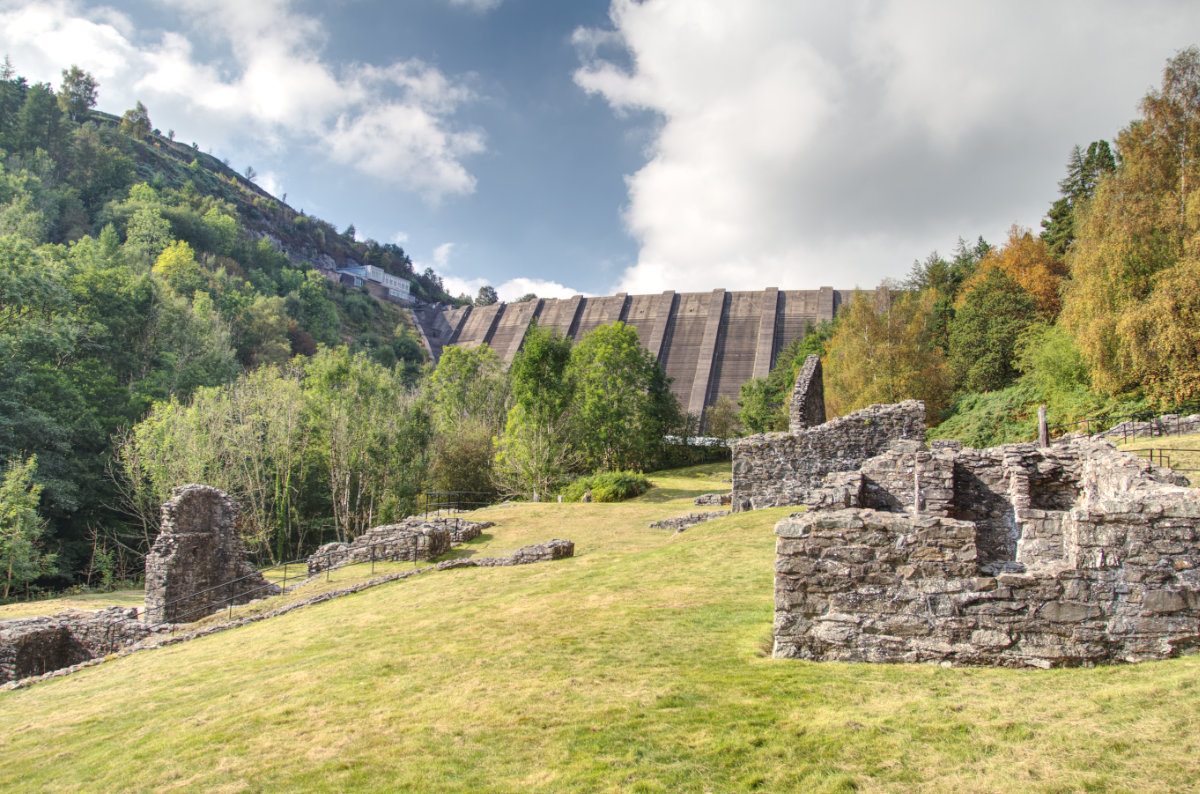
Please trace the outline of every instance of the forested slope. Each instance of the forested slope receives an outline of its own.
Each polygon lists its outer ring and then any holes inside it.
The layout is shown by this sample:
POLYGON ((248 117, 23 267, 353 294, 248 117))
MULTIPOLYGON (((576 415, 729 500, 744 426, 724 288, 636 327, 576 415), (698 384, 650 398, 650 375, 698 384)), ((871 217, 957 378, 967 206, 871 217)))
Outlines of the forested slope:
POLYGON ((94 110, 96 84, 87 73, 71 68, 60 87, 28 83, 6 62, 0 73, 0 459, 14 467, 7 488, 41 513, 45 526, 34 517, 5 524, 4 555, 8 574, 0 584, 0 594, 54 568, 59 577, 40 580, 46 586, 66 584, 105 562, 101 539, 128 520, 129 501, 121 497, 113 471, 112 436, 133 426, 157 402, 186 401, 199 389, 229 384, 243 372, 342 346, 413 384, 425 357, 406 311, 325 279, 313 266, 369 263, 411 280, 415 298, 448 300, 436 275, 412 273, 412 262, 398 245, 354 241, 352 232, 339 234, 327 223, 294 210, 215 158, 155 130, 142 103, 119 117, 94 110), (40 534, 41 555, 31 552, 30 540, 40 534))

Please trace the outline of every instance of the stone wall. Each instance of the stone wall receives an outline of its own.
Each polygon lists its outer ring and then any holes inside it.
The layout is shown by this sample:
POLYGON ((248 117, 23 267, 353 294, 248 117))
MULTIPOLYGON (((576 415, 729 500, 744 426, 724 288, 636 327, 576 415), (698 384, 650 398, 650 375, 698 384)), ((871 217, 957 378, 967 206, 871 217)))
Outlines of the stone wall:
POLYGON ((218 489, 203 485, 186 485, 174 489, 172 498, 163 504, 160 532, 146 560, 146 620, 151 623, 195 621, 232 603, 239 604, 280 592, 279 588, 265 579, 249 561, 236 529, 240 509, 236 501, 218 489))
POLYGON ((112 607, 95 612, 72 610, 49 616, 0 621, 0 683, 39 675, 113 653, 150 635, 155 630, 139 621, 137 610, 132 608, 112 607))
POLYGON ((733 463, 732 508, 734 512, 767 507, 803 504, 810 490, 821 487, 824 477, 830 473, 856 470, 866 460, 884 451, 893 440, 904 439, 923 442, 925 438, 925 407, 919 400, 890 405, 875 405, 817 426, 788 433, 772 433, 750 436, 731 443, 733 463))
POLYGON ((350 564, 383 560, 400 561, 428 561, 444 554, 454 545, 467 542, 480 536, 483 530, 494 526, 493 521, 475 522, 452 516, 420 517, 416 515, 396 524, 374 527, 348 544, 335 542, 321 546, 308 559, 308 575, 350 564))
POLYGON ((730 514, 730 511, 709 511, 705 512, 694 512, 649 523, 649 529, 670 529, 676 532, 682 532, 689 528, 730 514))
POLYGON ((900 443, 854 472, 831 475, 811 495, 809 510, 777 524, 775 656, 819 660, 972 664, 1048 667, 1163 658, 1198 649, 1200 641, 1200 495, 1182 477, 1097 441, 1079 440, 1042 450, 1028 443, 974 451, 943 442, 930 450, 900 443))
POLYGON ((823 424, 826 420, 826 414, 823 393, 823 381, 821 360, 819 355, 811 354, 806 359, 793 387, 789 411, 789 431, 794 433, 803 429, 823 424))

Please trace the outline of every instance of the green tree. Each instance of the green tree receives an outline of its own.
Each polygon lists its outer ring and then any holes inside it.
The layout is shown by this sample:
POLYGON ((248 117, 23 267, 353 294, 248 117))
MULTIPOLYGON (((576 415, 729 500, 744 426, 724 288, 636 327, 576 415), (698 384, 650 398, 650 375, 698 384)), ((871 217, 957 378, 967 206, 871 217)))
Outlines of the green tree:
POLYGON ((0 563, 3 567, 4 585, 0 597, 7 598, 15 587, 19 587, 55 570, 55 555, 43 553, 39 548, 39 541, 46 526, 37 511, 42 487, 33 481, 37 465, 36 455, 23 459, 13 459, 6 465, 3 478, 0 482, 0 563))
POLYGON ((1180 336, 1189 313, 1190 289, 1177 298, 1172 292, 1187 288, 1200 247, 1200 159, 1200 50, 1193 47, 1179 53, 1167 63, 1161 89, 1150 92, 1142 102, 1143 117, 1122 131, 1116 140, 1122 159, 1115 172, 1101 179, 1092 198, 1084 204, 1077 221, 1077 239, 1068 256, 1072 277, 1064 289, 1063 320, 1088 363, 1094 387, 1111 396, 1142 392, 1160 404, 1195 397, 1194 383, 1200 379, 1200 365, 1180 336))
POLYGON ((496 290, 491 285, 485 285, 480 287, 474 302, 475 306, 479 307, 492 305, 498 302, 499 300, 496 290))
POLYGON ((569 412, 572 401, 572 382, 566 377, 573 343, 552 330, 539 326, 534 320, 527 331, 522 349, 515 357, 509 371, 514 403, 508 414, 503 433, 497 444, 495 475, 498 485, 508 494, 529 497, 548 494, 559 487, 578 462, 571 446, 569 412))
POLYGON ((601 326, 585 336, 574 348, 566 371, 574 396, 572 419, 577 448, 588 469, 612 471, 650 466, 661 452, 664 436, 670 429, 669 400, 670 394, 658 363, 640 344, 636 329, 621 322, 601 326))
POLYGON ((63 80, 57 98, 59 109, 73 121, 78 122, 86 118, 88 111, 96 105, 97 99, 97 82, 93 76, 76 65, 72 65, 69 69, 63 69, 62 74, 63 80))
POLYGON ((1047 216, 1042 222, 1043 231, 1041 237, 1048 246, 1051 254, 1061 260, 1065 256, 1075 238, 1075 221, 1077 209, 1093 195, 1102 177, 1116 169, 1116 160, 1107 141, 1101 140, 1090 143, 1086 153, 1077 145, 1073 148, 1068 160, 1067 175, 1059 184, 1061 197, 1054 202, 1047 216))
POLYGON ((120 122, 120 131, 139 141, 152 132, 153 127, 148 114, 148 110, 142 102, 138 101, 134 108, 125 111, 120 122))
POLYGON ((835 324, 830 321, 822 321, 818 324, 808 323, 803 337, 793 338, 780 352, 775 365, 766 378, 752 379, 744 383, 740 390, 738 404, 741 409, 737 417, 740 424, 751 433, 788 430, 790 399, 795 380, 809 354, 824 356, 827 344, 833 335, 835 324))
POLYGON ((962 392, 981 392, 1001 389, 1013 382, 1017 375, 1015 364, 1017 341, 1021 333, 1039 318, 1034 298, 997 266, 987 270, 985 275, 973 282, 960 297, 956 313, 950 328, 949 368, 952 382, 962 392))

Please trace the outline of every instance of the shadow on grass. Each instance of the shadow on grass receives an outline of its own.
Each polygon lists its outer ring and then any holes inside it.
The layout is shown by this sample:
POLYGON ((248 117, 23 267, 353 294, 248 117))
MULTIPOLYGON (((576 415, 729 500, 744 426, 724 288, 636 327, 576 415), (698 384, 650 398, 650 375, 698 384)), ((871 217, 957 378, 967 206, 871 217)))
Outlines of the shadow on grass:
POLYGON ((471 544, 487 542, 494 539, 494 535, 490 533, 482 533, 477 537, 460 546, 453 548, 448 552, 438 558, 438 561, 469 558, 477 555, 479 550, 474 548, 470 548, 471 544))
POLYGON ((715 492, 710 488, 691 489, 681 488, 655 488, 650 491, 630 501, 648 503, 662 503, 685 498, 690 499, 703 495, 715 492))

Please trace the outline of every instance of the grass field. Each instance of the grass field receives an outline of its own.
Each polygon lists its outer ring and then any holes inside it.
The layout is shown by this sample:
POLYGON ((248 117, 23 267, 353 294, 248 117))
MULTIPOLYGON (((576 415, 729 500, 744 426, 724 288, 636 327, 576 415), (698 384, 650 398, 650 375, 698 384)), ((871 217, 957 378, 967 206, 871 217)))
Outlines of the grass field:
POLYGON ((0 791, 452 791, 471 792, 980 791, 1200 791, 1200 657, 1088 670, 1024 671, 893 665, 814 664, 771 659, 773 526, 787 508, 719 518, 679 534, 647 529, 649 521, 690 511, 694 494, 728 488, 715 465, 650 477, 660 488, 627 503, 502 505, 477 514, 498 524, 464 552, 494 557, 528 543, 561 536, 576 541, 576 558, 531 566, 443 571, 401 581, 195 641, 140 653, 23 690, 0 692, 0 791))
POLYGON ((1150 458, 1149 450, 1154 450, 1154 463, 1165 457, 1167 465, 1188 477, 1190 482, 1194 486, 1200 485, 1200 434, 1191 434, 1139 439, 1118 445, 1120 449, 1136 453, 1145 458, 1150 458))

